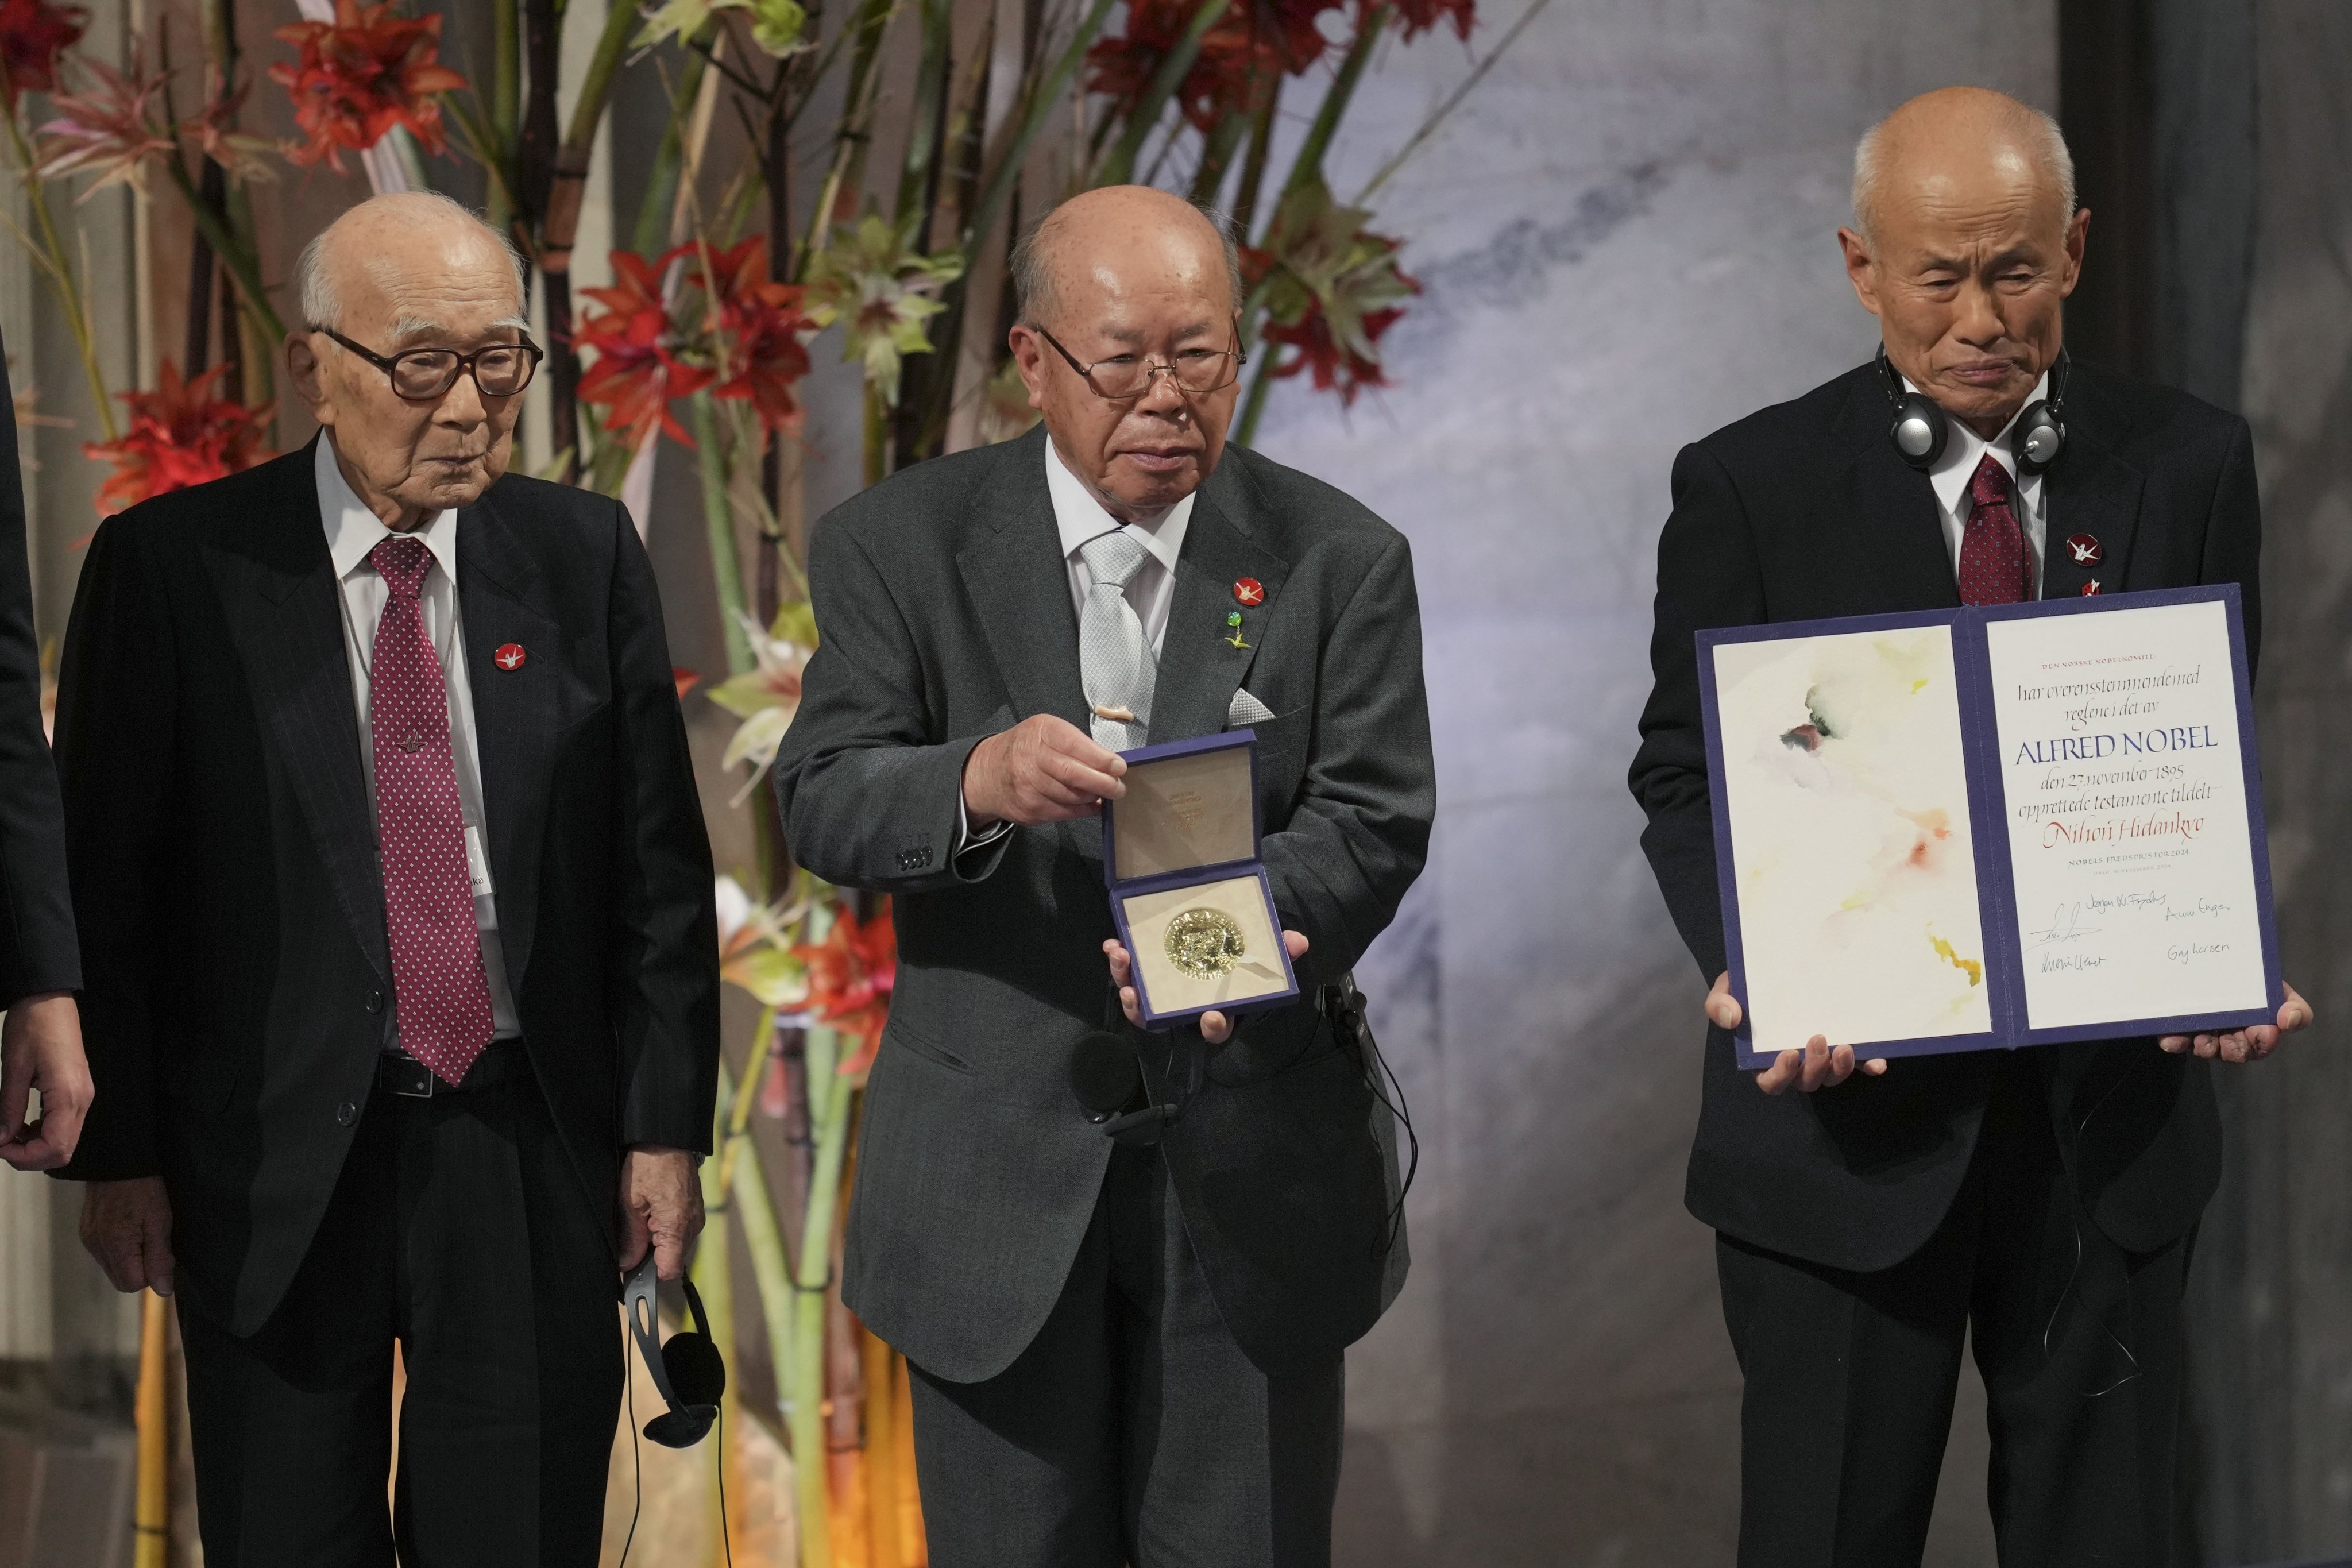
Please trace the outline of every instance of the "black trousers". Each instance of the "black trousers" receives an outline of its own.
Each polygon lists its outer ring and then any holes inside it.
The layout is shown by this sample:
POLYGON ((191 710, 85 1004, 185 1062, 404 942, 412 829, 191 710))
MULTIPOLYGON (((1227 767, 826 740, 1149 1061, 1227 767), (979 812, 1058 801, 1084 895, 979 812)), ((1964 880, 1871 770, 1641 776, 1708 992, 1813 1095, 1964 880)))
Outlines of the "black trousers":
POLYGON ((1341 1449, 1342 1359, 1309 1376, 1270 1379, 1247 1360, 1223 1323, 1192 1251, 1164 1166, 1155 1150, 1116 1151, 1088 1231, 1058 1302, 1035 1340, 1005 1373, 980 1384, 953 1384, 912 1368, 914 1436, 932 1568, 1323 1568, 1330 1560, 1330 1528, 1341 1449))
POLYGON ((373 1094, 318 1234, 281 1304, 257 1334, 239 1339, 194 1312, 182 1310, 201 1537, 208 1568, 386 1568, 397 1557, 408 1568, 596 1564, 607 1468, 622 1392, 622 1354, 609 1206, 589 1202, 527 1071, 501 1084, 417 1100, 373 1094), (391 1405, 394 1341, 406 1374, 392 1508, 385 1494, 394 1462, 391 1405))
POLYGON ((2003 1568, 2162 1568, 2169 1563, 2177 1446, 2182 1398, 2183 1289, 2193 1234, 2151 1254, 2125 1253, 2104 1237, 2077 1204, 2050 1121, 2038 1053, 2021 1051, 2003 1059, 1969 1173, 1944 1225, 1912 1259, 1877 1274, 1845 1273, 1718 1237, 1717 1258, 1727 1322, 1744 1377, 1740 1568, 1915 1568, 1921 1559, 1954 1405, 1963 1339, 1969 1334, 1987 1391, 1992 1455, 1987 1489, 2003 1568))

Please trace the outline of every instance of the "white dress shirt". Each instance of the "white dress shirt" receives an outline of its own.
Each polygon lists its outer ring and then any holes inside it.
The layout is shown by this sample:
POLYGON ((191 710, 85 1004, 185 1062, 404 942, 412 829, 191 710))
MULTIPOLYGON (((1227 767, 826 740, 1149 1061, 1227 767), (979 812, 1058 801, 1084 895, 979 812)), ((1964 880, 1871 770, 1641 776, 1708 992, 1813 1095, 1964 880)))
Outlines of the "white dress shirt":
MULTIPOLYGON (((1147 557, 1125 587, 1125 595, 1137 615, 1156 659, 1161 650, 1172 601, 1176 568, 1195 498, 1190 493, 1171 506, 1137 522, 1123 524, 1106 510, 1079 479, 1067 468, 1050 437, 1044 444, 1048 492, 1066 566, 1074 608, 1081 614, 1094 578, 1079 550, 1088 542, 1111 531, 1128 531, 1144 546, 1147 557)), ((959 787, 959 836, 953 857, 991 845, 1011 830, 1011 824, 1001 822, 978 834, 972 832, 959 787)))
MULTIPOLYGON (((2046 488, 2042 475, 2021 472, 2015 447, 2017 422, 2025 408, 2047 396, 2048 378, 2046 373, 2018 413, 1990 443, 1962 420, 1947 416, 1948 437, 1944 452, 1927 474, 1937 498, 1948 551, 1957 576, 1968 519, 1974 506, 1969 482, 1988 450, 2011 478, 2014 510, 2032 556, 2037 598, 2041 596, 2047 532, 2046 488)), ((1905 377, 1904 385, 1915 394, 1918 389, 1905 377)))
POLYGON ((1135 611, 1156 659, 1161 648, 1171 605, 1176 567, 1195 498, 1191 493, 1161 511, 1135 523, 1122 524, 1108 513, 1064 463, 1050 437, 1045 444, 1047 486, 1069 574, 1074 607, 1081 612, 1094 579, 1079 552, 1083 545, 1106 532, 1126 531, 1144 546, 1148 557, 1126 586, 1125 595, 1135 611))
MULTIPOLYGON (((467 661, 464 656, 456 586, 457 512, 444 510, 425 521, 411 536, 425 542, 432 559, 419 590, 423 624, 440 658, 447 694, 455 777, 463 818, 468 828, 467 862, 478 869, 474 902, 496 1038, 518 1037, 521 1030, 502 959, 494 890, 488 884, 481 780, 467 661)), ((322 430, 316 448, 314 467, 320 510, 339 587, 371 819, 375 819, 370 673, 374 639, 387 593, 383 578, 367 557, 380 542, 396 535, 355 495, 336 461, 331 434, 322 430)))

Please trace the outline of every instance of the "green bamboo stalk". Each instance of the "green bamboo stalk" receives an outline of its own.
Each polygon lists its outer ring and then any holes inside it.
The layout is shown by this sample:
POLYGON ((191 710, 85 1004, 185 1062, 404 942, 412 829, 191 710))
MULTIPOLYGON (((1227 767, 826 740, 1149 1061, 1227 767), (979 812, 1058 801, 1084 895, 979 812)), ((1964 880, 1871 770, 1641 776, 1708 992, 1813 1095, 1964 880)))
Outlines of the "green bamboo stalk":
POLYGON ((1286 196, 1320 176, 1322 162, 1391 11, 1381 4, 1366 14, 1301 145, 1282 191, 1286 196))
POLYGON ((514 199, 511 188, 517 150, 521 99, 521 56, 520 0, 491 0, 493 17, 493 52, 489 116, 491 137, 490 153, 508 177, 491 182, 485 217, 503 233, 514 216, 514 199))
POLYGON ((845 187, 856 189, 851 174, 866 139, 881 74, 875 68, 880 43, 894 7, 892 0, 863 0, 847 26, 854 41, 842 111, 835 131, 833 156, 810 217, 808 233, 790 274, 796 279, 804 278, 812 259, 824 246, 834 225, 834 213, 845 187))
POLYGON ((1190 194, 1195 204, 1212 204, 1223 184, 1234 154, 1252 127, 1252 121, 1236 115, 1220 120, 1206 137, 1190 194))
MULTIPOLYGON (((699 1174, 707 1222, 688 1270, 708 1313, 711 1341, 723 1363, 731 1364, 736 1361, 730 1249, 728 1234, 729 1213, 726 1192, 720 1185, 715 1162, 705 1161, 699 1174)), ((730 1379, 721 1398, 721 1430, 731 1418, 740 1419, 740 1380, 730 1379)), ((719 1534, 723 1537, 727 1523, 715 1490, 711 1501, 719 1534)), ((729 1460, 723 1450, 717 1458, 723 1473, 729 1460)))
POLYGON ((801 1568, 830 1568, 832 1561, 827 1517, 828 1497, 823 1389, 825 1362, 824 1300, 830 1285, 832 1239, 849 1121, 849 1092, 835 1072, 841 1038, 831 1029, 814 1026, 806 1032, 807 1084, 814 1155, 796 1269, 796 1305, 808 1309, 793 1312, 792 1386, 796 1393, 790 1417, 802 1550, 801 1568))
POLYGON ((1145 91, 1129 113, 1122 132, 1091 181, 1097 186, 1127 184, 1132 180, 1135 162, 1149 133, 1156 126, 1198 57, 1207 33, 1222 20, 1230 7, 1231 0, 1208 0, 1197 9, 1181 37, 1160 62, 1145 91))
MULTIPOLYGON (((251 248, 203 201, 184 166, 177 157, 163 160, 201 233, 237 284, 241 305, 270 339, 272 348, 287 331, 268 298, 251 248)), ((231 202, 237 203, 241 194, 232 189, 231 202)))
POLYGON ((949 68, 951 39, 952 0, 920 0, 921 53, 911 97, 912 116, 897 192, 896 222, 904 229, 923 209, 939 132, 940 116, 949 68))
POLYGON ((693 393, 688 400, 698 454, 703 508, 714 580, 719 597, 730 674, 742 674, 753 668, 756 663, 742 620, 747 607, 730 502, 727 454, 710 392, 706 387, 693 393))
POLYGON ((741 1226, 758 1291, 778 1386, 780 1420, 788 1423, 794 1405, 794 1389, 791 1380, 794 1322, 798 1303, 785 1244, 757 1146, 747 1138, 730 1191, 741 1226))
MULTIPOLYGON (((686 128, 699 93, 707 59, 698 50, 689 50, 682 64, 668 121, 652 166, 634 230, 633 249, 639 255, 653 257, 668 247, 671 219, 684 162, 686 128)), ((707 43, 718 24, 709 24, 696 41, 707 43)), ((635 9, 625 0, 613 0, 617 9, 635 9)))
POLYGON ((1248 243, 1271 150, 1274 119, 1285 79, 1277 72, 1251 123, 1249 145, 1233 213, 1234 231, 1242 242, 1248 243))
POLYGON ((968 257, 980 237, 987 234, 1010 196, 1032 143, 1058 105, 1085 53, 1104 25, 1116 0, 1096 0, 1050 71, 1034 81, 1017 130, 991 169, 966 226, 961 247, 968 257))

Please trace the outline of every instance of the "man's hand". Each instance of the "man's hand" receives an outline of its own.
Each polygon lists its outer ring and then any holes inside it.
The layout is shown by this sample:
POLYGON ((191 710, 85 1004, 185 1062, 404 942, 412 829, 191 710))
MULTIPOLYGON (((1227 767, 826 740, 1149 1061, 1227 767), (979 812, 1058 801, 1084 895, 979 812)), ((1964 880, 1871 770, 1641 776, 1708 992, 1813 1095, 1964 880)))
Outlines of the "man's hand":
POLYGON ((172 1219, 169 1201, 161 1178, 144 1177, 116 1181, 94 1182, 88 1184, 80 1223, 80 1240, 118 1290, 130 1293, 151 1288, 161 1297, 173 1294, 174 1260, 171 1247, 172 1219))
POLYGON ((656 1258, 659 1279, 673 1282, 684 1276, 686 1250, 704 1226, 702 1194, 692 1154, 687 1151, 641 1144, 625 1152, 620 1183, 622 1222, 621 1268, 625 1273, 638 1266, 650 1245, 656 1258))
MULTIPOLYGON (((1139 994, 1129 982, 1132 972, 1132 959, 1125 947, 1116 939, 1106 940, 1104 948, 1125 1016, 1130 1025, 1143 1027, 1139 994)), ((1234 1021, 1222 1012, 1213 1010, 1200 1016, 1197 1021, 1203 1040, 1211 1046, 1223 1045, 1232 1037, 1234 1021)), ((1308 939, 1299 931, 1286 930, 1282 933, 1285 945, 1294 963, 1309 950, 1308 939)))
POLYGON ((968 756, 961 783, 969 823, 974 831, 1004 820, 1028 826, 1092 815, 1102 800, 1123 796, 1124 761, 1064 719, 1042 713, 980 742, 968 756))
POLYGON ((2218 1058, 2235 1064, 2265 1058, 2276 1047, 2282 1036, 2305 1027, 2314 1020, 2313 1009, 2292 985, 2284 985, 2284 998, 2274 1025, 2257 1025, 2224 1033, 2161 1037, 2158 1047, 2172 1055, 2191 1049, 2199 1058, 2218 1058))
POLYGON ((84 1053, 76 1003, 70 993, 56 992, 21 998, 9 1009, 0 1033, 0 1158, 19 1170, 37 1171, 59 1167, 70 1161, 94 1092, 84 1053), (40 1092, 42 1117, 27 1122, 28 1095, 35 1089, 40 1092))
MULTIPOLYGON (((1843 1045, 1832 1047, 1824 1036, 1815 1035, 1802 1050, 1790 1049, 1780 1052, 1772 1064, 1757 1076, 1758 1088, 1767 1094, 1778 1096, 1792 1085, 1808 1093, 1842 1083, 1853 1074, 1858 1065, 1852 1047, 1843 1045)), ((1706 998, 1706 1010, 1709 1021, 1727 1031, 1738 1028, 1743 1016, 1739 1003, 1729 994, 1727 972, 1717 976, 1706 998)), ((1871 1058, 1859 1064, 1862 1071, 1872 1076, 1883 1075, 1889 1066, 1886 1058, 1871 1058)))

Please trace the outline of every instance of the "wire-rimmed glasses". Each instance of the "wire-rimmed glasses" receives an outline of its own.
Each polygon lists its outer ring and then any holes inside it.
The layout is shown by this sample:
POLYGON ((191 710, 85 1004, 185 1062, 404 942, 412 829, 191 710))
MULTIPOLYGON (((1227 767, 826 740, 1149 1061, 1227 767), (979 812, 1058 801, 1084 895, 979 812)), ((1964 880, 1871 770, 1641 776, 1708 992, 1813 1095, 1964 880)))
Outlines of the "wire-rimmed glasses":
POLYGON ((1247 356, 1240 345, 1236 321, 1233 348, 1226 350, 1191 348, 1178 350, 1171 362, 1162 362, 1128 353, 1089 363, 1081 363, 1047 331, 1039 325, 1034 329, 1055 350, 1097 395, 1109 401, 1130 402, 1147 395, 1158 374, 1168 373, 1181 391, 1191 396, 1219 392, 1235 382, 1247 356))

